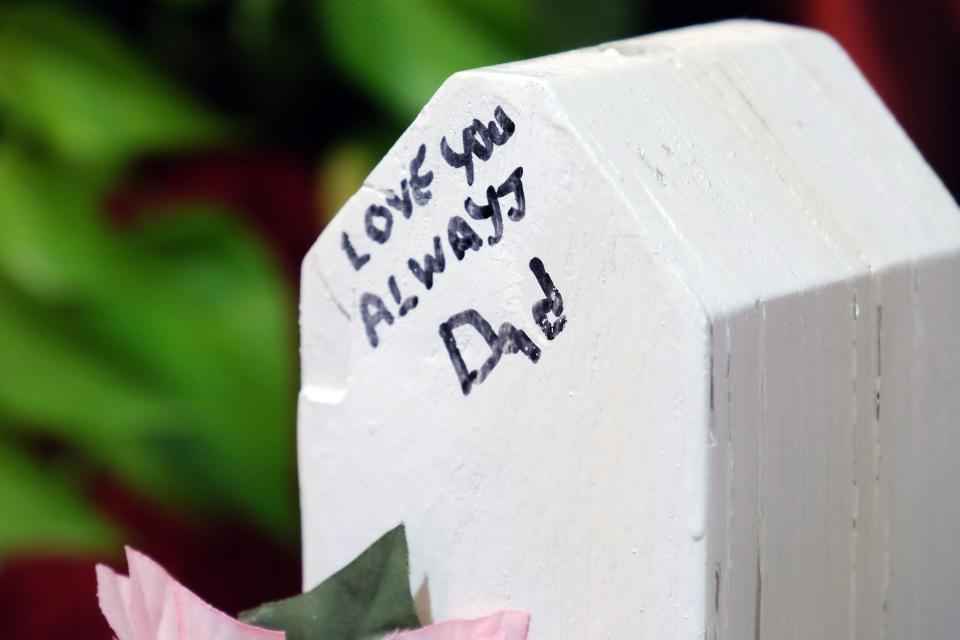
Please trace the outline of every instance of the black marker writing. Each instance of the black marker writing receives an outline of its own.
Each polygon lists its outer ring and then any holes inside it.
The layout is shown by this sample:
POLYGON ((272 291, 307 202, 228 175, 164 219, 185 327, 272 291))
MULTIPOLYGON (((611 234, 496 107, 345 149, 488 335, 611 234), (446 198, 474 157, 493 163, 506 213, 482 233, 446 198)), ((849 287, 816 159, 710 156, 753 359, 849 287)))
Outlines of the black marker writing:
POLYGON ((403 179, 401 182, 401 196, 396 195, 391 189, 386 192, 386 203, 393 208, 401 212, 404 217, 408 219, 412 216, 413 205, 410 196, 407 180, 403 179))
MULTIPOLYGON (((399 190, 381 189, 383 204, 371 204, 364 212, 364 231, 370 241, 382 245, 390 241, 394 232, 395 212, 399 212, 403 219, 409 219, 417 206, 423 206, 431 201, 434 171, 424 170, 427 146, 420 144, 415 155, 409 162, 407 174, 399 182, 399 190)), ((476 118, 461 131, 462 151, 452 150, 445 137, 440 140, 441 155, 446 163, 455 168, 464 167, 467 184, 472 186, 475 177, 474 157, 485 162, 491 158, 495 148, 508 142, 516 131, 516 125, 499 104, 494 110, 494 119, 485 124, 476 118)), ((498 186, 489 185, 485 192, 485 204, 475 203, 470 197, 464 200, 464 210, 471 221, 490 220, 493 228, 486 240, 490 247, 500 243, 504 235, 504 214, 510 221, 521 221, 525 215, 525 199, 522 181, 523 167, 518 167, 498 186), (512 194, 514 202, 504 213, 504 199, 512 194)), ((379 345, 378 326, 382 323, 392 325, 396 316, 403 318, 419 305, 418 295, 403 296, 397 276, 392 274, 387 277, 388 298, 367 291, 360 297, 360 314, 369 343, 373 349, 379 345), (387 307, 392 298, 394 307, 387 307)), ((467 219, 458 214, 448 218, 446 239, 456 260, 462 262, 469 251, 477 252, 484 246, 484 240, 467 219)), ((413 256, 407 260, 407 268, 427 292, 433 288, 436 274, 444 273, 447 266, 441 234, 432 238, 432 251, 423 255, 422 262, 413 256)), ((371 252, 359 252, 349 235, 343 231, 341 238, 341 247, 354 270, 358 271, 372 259, 371 252)), ((511 353, 511 344, 503 343, 501 352, 511 353)), ((492 369, 500 358, 498 354, 486 370, 492 369)), ((516 337, 509 331, 504 340, 516 337)), ((483 325, 472 325, 479 332, 483 325)))
POLYGON ((474 119, 471 125, 464 128, 462 132, 463 152, 455 152, 448 144, 445 136, 441 139, 440 148, 443 159, 453 168, 464 168, 467 184, 472 186, 474 178, 473 156, 485 161, 491 157, 495 146, 501 146, 510 139, 515 130, 515 125, 499 105, 494 112, 495 121, 491 121, 485 126, 479 119, 474 119))
POLYGON ((494 233, 492 236, 488 236, 488 245, 492 246, 497 244, 502 237, 503 229, 503 221, 496 189, 492 186, 488 186, 486 194, 487 200, 487 204, 482 206, 476 205, 470 197, 466 199, 464 205, 465 210, 472 219, 478 220, 491 219, 493 225, 494 233))
POLYGON ((431 183, 433 179, 433 172, 429 171, 422 175, 419 172, 425 159, 426 149, 425 145, 421 144, 418 150, 417 156, 411 161, 409 166, 410 174, 409 184, 414 200, 418 206, 423 206, 427 204, 432 197, 432 193, 426 189, 431 183))
POLYGON ((483 242, 479 235, 474 231, 467 221, 459 216, 452 216, 448 223, 448 241, 457 259, 462 260, 468 250, 478 251, 483 244, 483 242))
POLYGON ((408 266, 411 272, 425 287, 428 290, 432 288, 434 273, 442 273, 445 268, 445 258, 441 243, 440 236, 434 236, 433 241, 434 253, 432 256, 427 253, 424 257, 423 267, 413 258, 408 259, 408 266))
MULTIPOLYGON (((406 220, 411 217, 415 205, 424 206, 429 202, 433 193, 427 189, 433 180, 433 171, 420 174, 426 155, 426 144, 420 144, 416 156, 409 162, 409 179, 405 178, 400 181, 400 194, 388 188, 383 192, 385 204, 400 213, 406 220)), ((364 225, 367 236, 377 244, 384 244, 390 239, 393 225, 393 216, 389 209, 381 205, 371 205, 366 211, 364 217, 364 225)), ((358 254, 347 233, 345 231, 342 236, 341 247, 354 269, 359 271, 371 258, 370 253, 358 254)))
MULTIPOLYGON (((508 322, 504 322, 497 333, 480 313, 473 309, 468 309, 452 316, 439 325, 439 334, 446 348, 463 394, 468 395, 473 385, 482 383, 499 362, 503 354, 522 352, 535 364, 539 361, 541 351, 525 333, 508 322), (492 352, 479 369, 468 369, 461 353, 453 330, 465 326, 470 326, 484 339, 492 352)), ((541 288, 547 297, 534 303, 533 308, 534 320, 549 340, 553 340, 564 328, 566 321, 563 311, 563 300, 539 257, 535 257, 530 260, 529 266, 541 288), (557 316, 557 320, 551 323, 547 318, 547 312, 557 316)))
POLYGON ((402 297, 395 277, 391 275, 388 279, 388 287, 396 304, 400 305, 398 315, 403 318, 409 311, 416 307, 419 301, 418 296, 411 296, 401 301, 402 297))
POLYGON ((517 167, 511 174, 504 183, 499 186, 497 190, 497 197, 502 198, 509 194, 514 194, 516 202, 516 207, 511 207, 507 213, 508 218, 513 221, 521 221, 525 215, 525 199, 522 182, 523 171, 523 167, 517 167))
POLYGON ((372 347, 377 347, 379 340, 376 330, 377 324, 382 321, 390 325, 394 323, 394 318, 385 305, 380 297, 371 293, 365 293, 361 296, 360 303, 360 312, 368 340, 372 347))
POLYGON ((393 217, 389 210, 385 207, 377 205, 372 205, 366 210, 365 217, 365 227, 368 237, 378 243, 383 244, 389 240, 391 234, 393 223, 393 217), (375 221, 378 219, 382 220, 382 226, 378 226, 375 221))
POLYGON ((341 241, 341 247, 345 252, 347 257, 354 269, 358 271, 369 261, 371 257, 369 253, 358 256, 351 242, 347 233, 343 231, 341 241))
POLYGON ((550 276, 546 271, 542 261, 535 257, 530 260, 529 266, 544 293, 547 297, 535 302, 532 307, 533 320, 538 324, 547 339, 552 340, 565 328, 566 320, 564 313, 563 300, 559 291, 555 286, 550 276), (557 319, 552 322, 547 318, 548 313, 552 313, 557 319))
POLYGON ((499 331, 495 333, 489 323, 480 313, 473 309, 468 309, 452 316, 439 326, 439 334, 444 343, 464 395, 468 395, 473 385, 482 383, 499 362, 502 355, 520 352, 526 355, 534 364, 539 360, 540 350, 524 332, 507 322, 501 324, 499 331), (469 370, 459 350, 454 330, 463 326, 470 326, 484 339, 490 349, 491 354, 478 369, 469 370))
POLYGON ((426 146, 421 144, 415 157, 410 163, 409 168, 410 180, 402 179, 400 184, 401 190, 400 196, 391 190, 386 191, 386 203, 393 208, 401 212, 404 217, 409 219, 412 214, 414 201, 418 206, 424 206, 430 201, 432 194, 427 188, 433 180, 433 172, 429 171, 423 175, 419 173, 425 158, 426 146))
POLYGON ((487 204, 482 206, 476 205, 470 197, 465 200, 464 207, 469 216, 476 220, 491 219, 493 226, 494 234, 488 237, 488 244, 492 246, 498 243, 502 237, 503 227, 500 199, 511 193, 516 197, 516 207, 509 207, 508 216, 513 221, 520 221, 525 216, 525 201, 522 183, 523 167, 517 167, 511 175, 496 190, 492 185, 488 187, 486 192, 487 204))
MULTIPOLYGON (((487 238, 487 243, 492 246, 500 242, 504 232, 504 221, 501 201, 512 194, 514 201, 506 212, 506 219, 520 222, 525 216, 525 200, 522 181, 523 167, 516 167, 499 187, 489 186, 486 191, 487 205, 476 205, 470 197, 466 199, 464 205, 465 211, 472 220, 491 220, 494 234, 487 238)), ((447 267, 446 258, 441 235, 432 237, 432 253, 424 254, 422 262, 412 256, 407 261, 407 269, 428 291, 433 288, 436 274, 444 273, 447 267)), ((478 251, 484 246, 484 240, 468 221, 458 214, 449 218, 447 226, 447 243, 457 261, 463 261, 469 251, 478 251)), ((389 237, 393 218, 385 207, 373 205, 368 209, 369 223, 375 237, 389 237)), ((389 275, 386 284, 397 307, 396 314, 401 318, 418 306, 419 299, 415 296, 403 298, 395 275, 389 275)), ((369 308, 366 313, 365 328, 371 346, 377 348, 379 340, 369 336, 376 335, 375 326, 382 321, 392 324, 384 315, 376 313, 380 306, 368 300, 369 308)), ((351 245, 347 253, 353 264, 364 264, 370 256, 357 256, 351 245)), ((380 304, 384 304, 382 298, 377 298, 380 304)))

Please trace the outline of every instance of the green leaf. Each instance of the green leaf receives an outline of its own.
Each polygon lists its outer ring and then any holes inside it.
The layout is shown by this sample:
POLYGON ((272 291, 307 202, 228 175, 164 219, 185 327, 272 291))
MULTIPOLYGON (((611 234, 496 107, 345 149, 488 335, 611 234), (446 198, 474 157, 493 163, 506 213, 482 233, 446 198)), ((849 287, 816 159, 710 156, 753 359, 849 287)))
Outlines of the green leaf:
POLYGON ((80 325, 100 292, 116 291, 117 245, 98 220, 94 204, 99 190, 73 173, 30 161, 7 146, 0 148, 0 336, 0 370, 7 372, 0 387, 0 431, 42 434, 68 444, 103 463, 105 457, 120 457, 124 466, 135 467, 141 484, 158 493, 172 493, 161 478, 165 475, 144 443, 170 437, 175 420, 166 394, 139 368, 97 342, 80 325))
POLYGON ((210 513, 236 510, 288 539, 296 529, 295 501, 292 495, 294 338, 291 305, 279 274, 261 246, 228 215, 211 207, 183 206, 120 233, 100 222, 96 206, 99 190, 71 173, 33 162, 7 148, 0 148, 0 347, 0 370, 8 372, 0 386, 0 431, 38 434, 66 444, 85 459, 105 467, 120 479, 153 496, 210 513))
POLYGON ((355 80, 402 118, 407 119, 416 114, 451 72, 503 62, 520 56, 522 51, 505 38, 483 26, 462 11, 458 4, 434 0, 368 0, 361 2, 347 2, 340 0, 317 0, 318 18, 329 50, 349 78, 355 80))
POLYGON ((290 466, 293 459, 295 343, 289 298, 278 272, 254 238, 213 207, 179 207, 177 212, 156 216, 127 239, 125 264, 131 265, 121 283, 88 315, 88 328, 98 341, 109 342, 145 370, 155 374, 183 410, 195 444, 205 445, 183 458, 197 482, 214 496, 221 496, 275 531, 290 534, 296 529, 295 501, 291 494, 294 475, 290 466), (126 301, 124 307, 110 303, 117 299, 126 301))
POLYGON ((282 0, 235 0, 231 22, 232 30, 242 45, 251 50, 260 51, 265 58, 271 54, 265 50, 274 34, 274 24, 276 15, 282 4, 282 0))
POLYGON ((314 0, 319 25, 329 52, 346 77, 358 84, 401 120, 406 121, 417 113, 445 79, 454 72, 594 44, 627 36, 638 12, 636 0, 607 0, 603 2, 583 2, 579 0, 463 0, 454 3, 441 0, 366 0, 359 2, 336 0, 314 0))
POLYGON ((98 206, 103 189, 100 177, 37 161, 9 143, 0 142, 0 276, 31 297, 48 303, 72 301, 88 292, 94 283, 110 276, 113 249, 98 206))
POLYGON ((284 600, 263 605, 240 615, 241 620, 249 624, 265 628, 285 631, 287 640, 377 640, 398 629, 407 629, 420 627, 409 586, 408 551, 403 524, 399 525, 378 540, 354 561, 309 592, 284 600))
MULTIPOLYGON (((533 10, 532 30, 537 32, 538 40, 543 43, 544 50, 537 53, 546 53, 593 45, 637 35, 637 26, 643 16, 645 7, 648 3, 641 0, 605 0, 601 2, 584 2, 580 0, 538 0, 528 3, 533 10)), ((472 2, 481 2, 484 0, 468 0, 472 2)))
POLYGON ((211 143, 224 137, 224 127, 160 77, 129 48, 82 13, 60 5, 33 2, 7 5, 0 10, 0 120, 11 134, 31 143, 37 143, 72 162, 94 164, 116 164, 145 152, 164 151, 211 143))
POLYGON ((48 465, 41 467, 22 456, 0 440, 0 514, 0 560, 15 552, 34 551, 51 547, 70 552, 85 552, 105 550, 116 544, 117 532, 84 502, 78 492, 65 481, 62 475, 48 465))
MULTIPOLYGON (((0 341, 0 370, 6 372, 0 390, 0 426, 6 431, 38 431, 89 450, 103 449, 108 451, 155 430, 164 423, 163 398, 142 382, 138 382, 135 374, 102 357, 101 353, 77 340, 62 319, 30 304, 4 286, 0 286, 0 332, 5 338, 0 341)), ((126 450, 124 455, 132 455, 132 451, 126 450)))

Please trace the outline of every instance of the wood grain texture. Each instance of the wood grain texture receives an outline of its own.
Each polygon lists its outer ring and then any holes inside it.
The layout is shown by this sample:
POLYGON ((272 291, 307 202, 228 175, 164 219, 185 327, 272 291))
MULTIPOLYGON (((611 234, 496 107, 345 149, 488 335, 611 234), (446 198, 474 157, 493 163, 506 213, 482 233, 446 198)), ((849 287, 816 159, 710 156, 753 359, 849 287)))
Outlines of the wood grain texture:
POLYGON ((458 74, 447 81, 317 241, 304 262, 301 313, 303 377, 298 425, 306 587, 316 584, 401 520, 406 523, 411 547, 412 587, 437 619, 479 615, 507 605, 531 610, 533 640, 573 638, 945 638, 960 624, 960 556, 951 551, 960 529, 956 453, 960 448, 960 306, 954 293, 960 269, 960 213, 948 193, 837 44, 815 31, 740 20, 672 32, 458 74), (497 329, 510 322, 512 341, 486 342, 468 325, 452 331, 467 370, 479 368, 495 347, 504 351, 484 379, 462 386, 438 327, 471 309, 497 329), (551 295, 528 265, 539 258, 562 300, 563 329, 550 337, 530 308, 551 295), (425 145, 420 177, 432 171, 428 200, 403 209, 401 190, 417 181, 411 162, 425 145), (472 169, 443 159, 441 140, 461 152, 474 119, 472 169), (459 216, 480 239, 458 253, 448 231, 459 216), (445 262, 429 284, 408 265, 411 257, 423 268, 439 246, 445 262), (499 202, 502 228, 463 203, 468 197, 476 206, 499 202), (505 181, 522 167, 523 207, 505 181), (531 340, 529 351, 510 353, 519 331, 531 340), (364 293, 378 296, 383 307, 363 307, 364 293))

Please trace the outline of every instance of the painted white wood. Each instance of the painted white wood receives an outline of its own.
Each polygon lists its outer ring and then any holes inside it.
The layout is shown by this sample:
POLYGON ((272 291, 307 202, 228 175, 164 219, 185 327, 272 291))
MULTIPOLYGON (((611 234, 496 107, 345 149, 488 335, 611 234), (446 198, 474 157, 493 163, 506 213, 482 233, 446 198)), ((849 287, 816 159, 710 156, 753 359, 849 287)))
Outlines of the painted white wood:
MULTIPOLYGON (((955 203, 840 48, 819 32, 740 20, 671 32, 451 76, 329 226, 304 261, 301 312, 303 380, 299 403, 299 442, 306 588, 340 567, 399 520, 409 527, 413 587, 436 618, 477 615, 505 605, 533 612, 532 638, 946 638, 960 625, 960 556, 951 550, 960 531, 957 452, 960 448, 960 308, 954 292, 960 269, 960 214, 955 203), (468 308, 480 313, 510 343, 540 357, 509 352, 465 395, 440 328, 468 308), (487 152, 473 157, 474 181, 442 158, 440 140, 463 151, 463 130, 475 120, 496 122, 487 152), (564 328, 550 340, 535 318, 533 304, 545 298, 547 330, 559 320, 529 262, 537 257, 562 297, 564 328), (446 233, 455 215, 474 228, 484 244, 457 259, 446 233), (407 265, 433 252, 436 235, 446 263, 427 289, 407 265), (497 243, 492 219, 472 220, 463 201, 486 204, 489 185, 502 210, 502 235, 497 243), (375 324, 375 348, 362 318, 362 294, 378 295, 393 321, 375 324), (421 204, 384 201, 419 177, 421 204), (520 167, 525 206, 520 218, 508 178, 520 167), (373 237, 365 232, 365 216, 372 205, 373 237), (400 303, 389 291, 393 275, 400 303)), ((492 351, 473 328, 453 330, 467 369, 478 369, 492 351)))

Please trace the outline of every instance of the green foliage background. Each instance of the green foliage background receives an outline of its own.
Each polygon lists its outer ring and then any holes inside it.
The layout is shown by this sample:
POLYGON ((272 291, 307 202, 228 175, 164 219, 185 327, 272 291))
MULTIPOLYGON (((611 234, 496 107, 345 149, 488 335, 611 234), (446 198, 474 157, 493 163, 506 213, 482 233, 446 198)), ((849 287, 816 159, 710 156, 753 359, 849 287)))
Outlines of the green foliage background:
POLYGON ((292 543, 297 527, 294 490, 295 306, 294 296, 262 243, 233 213, 200 201, 127 225, 112 224, 105 212, 108 197, 142 158, 214 148, 290 147, 313 158, 326 188, 317 216, 324 219, 355 188, 372 163, 451 72, 622 36, 636 20, 632 2, 442 0, 164 0, 144 3, 6 3, 0 7, 0 515, 0 560, 21 551, 89 552, 115 547, 124 534, 89 502, 88 482, 103 474, 141 495, 204 519, 236 514, 292 543), (322 109, 342 99, 362 106, 350 120, 328 126, 322 109))

